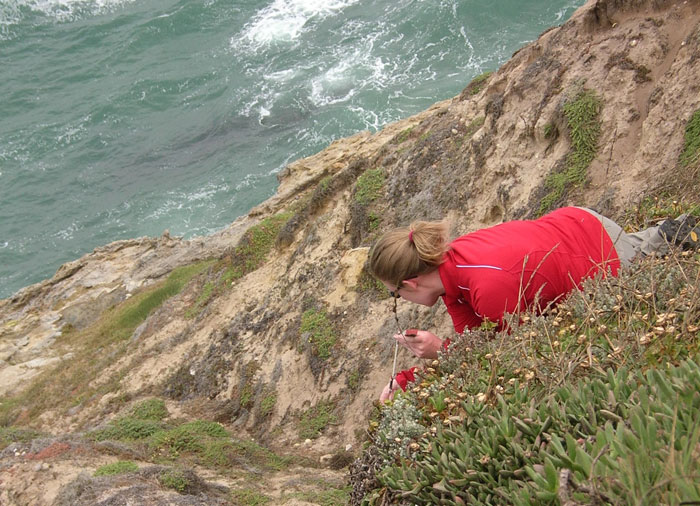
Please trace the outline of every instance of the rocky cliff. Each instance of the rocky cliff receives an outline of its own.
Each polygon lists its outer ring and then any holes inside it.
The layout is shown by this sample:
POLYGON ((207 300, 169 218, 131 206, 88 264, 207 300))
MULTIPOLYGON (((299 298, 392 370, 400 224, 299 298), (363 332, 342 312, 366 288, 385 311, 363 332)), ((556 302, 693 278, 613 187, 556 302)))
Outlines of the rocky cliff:
MULTIPOLYGON (((342 489, 344 466, 360 446, 373 402, 390 376, 396 323, 388 300, 363 270, 367 248, 383 230, 418 219, 449 218, 454 235, 511 219, 533 217, 565 204, 586 205, 619 220, 645 198, 663 192, 696 199, 697 164, 683 162, 687 134, 700 109, 700 3, 696 1, 590 0, 563 25, 549 30, 513 55, 502 67, 472 80, 460 95, 373 134, 365 132, 337 141, 316 155, 291 163, 281 174, 277 194, 216 235, 188 240, 164 236, 116 242, 61 267, 53 278, 24 289, 0 303, 0 421, 6 426, 0 472, 2 504, 120 504, 131 495, 153 504, 215 504, 233 500, 230 490, 244 490, 256 481, 276 503, 313 503, 310 495, 289 495, 314 477, 313 489, 342 489), (250 453, 224 452, 227 464, 213 464, 193 450, 186 465, 198 472, 198 488, 167 486, 160 464, 174 465, 186 447, 165 459, 156 443, 134 447, 100 435, 147 401, 160 400, 166 411, 158 430, 174 430, 190 420, 216 422, 236 437, 293 458, 292 468, 252 462, 250 453), (141 470, 126 481, 99 482, 89 476, 100 465, 127 458, 138 463, 141 470)), ((399 305, 399 325, 432 328, 447 338, 452 328, 442 307, 423 309, 399 305)), ((401 353, 400 365, 414 365, 415 359, 401 353)))

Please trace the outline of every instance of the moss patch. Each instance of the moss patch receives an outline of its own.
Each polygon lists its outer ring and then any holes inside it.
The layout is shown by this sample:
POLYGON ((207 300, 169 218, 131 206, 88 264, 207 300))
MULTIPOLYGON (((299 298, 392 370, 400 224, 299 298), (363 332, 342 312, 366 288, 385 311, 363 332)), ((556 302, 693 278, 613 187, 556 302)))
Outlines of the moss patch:
POLYGON ((192 278, 210 266, 214 261, 205 261, 175 269, 164 282, 135 295, 120 306, 114 313, 111 321, 105 322, 101 335, 105 336, 109 335, 112 340, 125 339, 129 338, 137 326, 144 321, 155 308, 159 307, 169 298, 179 293, 192 278))
POLYGON ((380 168, 375 169, 367 169, 357 180, 354 195, 354 200, 359 204, 365 206, 369 204, 381 196, 386 177, 384 169, 380 168))
POLYGON ((337 334, 333 324, 325 310, 321 309, 312 308, 305 311, 302 315, 301 320, 300 331, 302 336, 311 347, 311 353, 323 361, 327 360, 331 355, 331 351, 337 341, 337 334))
POLYGON ((599 119, 599 115, 602 102, 594 92, 589 90, 583 90, 576 95, 574 99, 570 100, 564 104, 563 111, 567 124, 572 146, 562 168, 554 171, 546 178, 544 185, 547 194, 541 199, 540 212, 542 215, 557 206, 571 189, 581 186, 586 180, 588 167, 596 156, 601 127, 599 119))

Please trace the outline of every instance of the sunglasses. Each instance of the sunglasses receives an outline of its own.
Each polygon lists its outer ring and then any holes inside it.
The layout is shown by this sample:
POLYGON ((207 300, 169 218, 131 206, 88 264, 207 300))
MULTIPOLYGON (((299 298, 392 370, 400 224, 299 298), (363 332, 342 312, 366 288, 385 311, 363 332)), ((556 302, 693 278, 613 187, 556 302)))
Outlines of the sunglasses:
MULTIPOLYGON (((403 281, 400 281, 397 286, 395 290, 389 290, 389 295, 395 299, 397 299, 401 298, 400 293, 399 295, 399 290, 403 288, 403 281)), ((405 280, 417 278, 419 276, 413 276, 405 278, 405 280)))

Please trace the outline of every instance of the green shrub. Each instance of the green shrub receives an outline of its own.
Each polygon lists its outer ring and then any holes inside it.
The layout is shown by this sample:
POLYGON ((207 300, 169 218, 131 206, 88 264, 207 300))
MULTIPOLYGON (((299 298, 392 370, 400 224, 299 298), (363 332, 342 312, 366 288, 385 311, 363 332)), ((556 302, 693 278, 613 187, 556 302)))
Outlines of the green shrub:
POLYGON ((162 472, 158 477, 159 481, 163 486, 174 490, 181 494, 185 492, 190 485, 190 481, 187 476, 182 470, 176 469, 169 469, 162 472))
POLYGON ((94 472, 94 477, 104 476, 108 476, 125 473, 138 471, 138 465, 131 461, 118 461, 113 463, 107 464, 100 467, 94 472))
POLYGON ((439 427, 430 441, 421 441, 414 455, 400 464, 388 467, 379 478, 384 485, 420 503, 439 504, 459 498, 467 504, 499 503, 505 501, 525 505, 556 501, 562 492, 561 471, 569 470, 571 483, 570 495, 573 500, 592 499, 619 504, 664 504, 700 500, 700 486, 696 480, 700 465, 693 455, 700 440, 700 427, 696 423, 700 410, 700 367, 690 361, 665 373, 651 371, 645 376, 633 376, 623 369, 616 373, 610 371, 605 379, 586 379, 576 387, 562 387, 544 402, 537 402, 528 388, 520 389, 506 399, 499 395, 495 405, 467 400, 461 403, 465 422, 439 427), (579 489, 597 492, 593 495, 578 493, 579 489))
POLYGON ((0 427, 0 451, 14 442, 28 442, 41 436, 41 433, 32 429, 27 429, 16 427, 0 427))
POLYGON ((360 371, 354 370, 348 375, 347 380, 347 384, 352 392, 356 392, 359 387, 361 378, 360 371))
POLYGON ((566 102, 562 108, 566 119, 572 146, 562 169, 553 172, 546 178, 544 186, 548 193, 542 199, 539 212, 544 213, 552 209, 565 195, 570 189, 580 186, 586 181, 588 167, 597 154, 598 141, 601 131, 599 116, 602 103, 594 91, 582 90, 573 99, 566 102))

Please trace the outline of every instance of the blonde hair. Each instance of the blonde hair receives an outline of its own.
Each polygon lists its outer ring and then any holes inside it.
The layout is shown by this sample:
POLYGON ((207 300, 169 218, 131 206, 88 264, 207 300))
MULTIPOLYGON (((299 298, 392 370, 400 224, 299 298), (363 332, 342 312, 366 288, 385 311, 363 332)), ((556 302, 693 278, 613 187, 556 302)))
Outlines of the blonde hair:
POLYGON ((403 280, 433 271, 442 263, 444 255, 449 249, 448 238, 448 224, 443 221, 415 221, 408 227, 401 227, 385 233, 372 247, 369 253, 368 267, 369 271, 375 278, 392 283, 398 286, 403 280))

